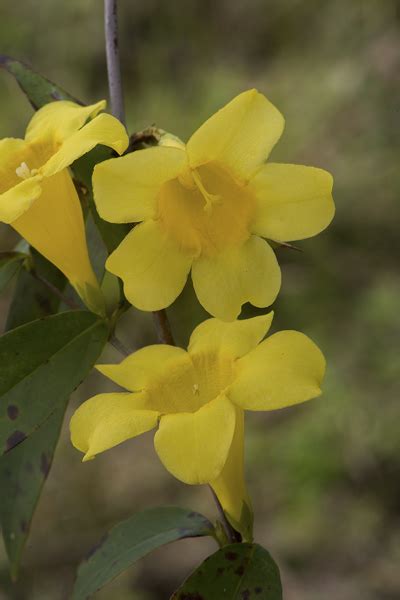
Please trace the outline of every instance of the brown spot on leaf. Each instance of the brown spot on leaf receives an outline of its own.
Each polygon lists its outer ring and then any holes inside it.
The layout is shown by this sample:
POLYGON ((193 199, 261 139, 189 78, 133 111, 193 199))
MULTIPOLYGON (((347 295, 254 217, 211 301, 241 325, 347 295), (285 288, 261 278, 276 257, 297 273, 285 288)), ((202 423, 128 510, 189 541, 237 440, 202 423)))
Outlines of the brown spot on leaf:
POLYGON ((257 593, 257 595, 261 593, 262 592, 262 588, 258 586, 259 587, 255 587, 254 590, 256 595, 257 593))
POLYGON ((245 570, 243 565, 241 565, 234 571, 237 575, 241 576, 243 575, 245 570))
POLYGON ((40 465, 40 469, 45 478, 48 474, 50 469, 51 463, 49 459, 45 453, 41 453, 40 465))
POLYGON ((245 589, 247 590, 243 590, 241 594, 242 600, 249 600, 251 593, 249 589, 245 589))
POLYGON ((221 575, 224 573, 225 569, 222 567, 218 567, 217 570, 217 575, 221 575))
POLYGON ((101 547, 104 543, 108 537, 108 533, 104 534, 97 544, 94 545, 89 551, 85 558, 85 560, 89 560, 101 547))
POLYGON ((9 450, 20 443, 26 439, 26 435, 23 432, 16 430, 7 438, 6 443, 6 450, 9 450))
POLYGON ((9 405, 7 408, 7 414, 9 418, 9 419, 14 420, 19 416, 19 409, 17 406, 13 405, 9 405))
POLYGON ((225 554, 226 559, 230 561, 235 561, 238 557, 237 553, 231 551, 227 551, 225 554))
POLYGON ((25 520, 21 520, 20 524, 20 528, 22 533, 27 533, 28 531, 28 525, 26 521, 25 520))

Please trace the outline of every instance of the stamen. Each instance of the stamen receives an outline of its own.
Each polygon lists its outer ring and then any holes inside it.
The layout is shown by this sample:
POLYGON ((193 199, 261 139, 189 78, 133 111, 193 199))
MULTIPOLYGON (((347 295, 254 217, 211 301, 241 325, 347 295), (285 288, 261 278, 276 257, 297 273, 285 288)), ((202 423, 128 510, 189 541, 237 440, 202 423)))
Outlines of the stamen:
POLYGON ((221 196, 212 194, 205 189, 201 179, 197 171, 193 169, 192 175, 197 187, 202 195, 206 202, 204 209, 207 213, 211 213, 214 204, 221 204, 221 196))
POLYGON ((22 162, 20 166, 16 168, 16 172, 17 176, 23 179, 27 179, 30 178, 32 174, 26 162, 22 162))

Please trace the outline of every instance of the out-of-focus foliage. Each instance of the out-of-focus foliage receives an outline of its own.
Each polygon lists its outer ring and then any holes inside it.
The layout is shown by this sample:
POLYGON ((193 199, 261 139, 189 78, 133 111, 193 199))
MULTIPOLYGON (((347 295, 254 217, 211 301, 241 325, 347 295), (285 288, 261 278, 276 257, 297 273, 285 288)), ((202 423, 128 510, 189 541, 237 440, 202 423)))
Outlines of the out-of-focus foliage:
MULTIPOLYGON (((323 598, 394 600, 400 596, 400 534, 398 509, 400 502, 399 371, 399 266, 400 176, 397 141, 400 59, 400 8, 396 0, 331 0, 280 0, 160 1, 133 2, 120 0, 121 46, 129 129, 138 130, 153 123, 185 139, 205 118, 243 89, 255 86, 265 93, 286 116, 286 132, 271 159, 323 167, 334 173, 337 216, 328 230, 318 237, 298 244, 304 252, 278 249, 283 269, 283 289, 275 307, 275 329, 296 328, 313 337, 327 355, 329 371, 324 396, 306 405, 248 419, 247 475, 255 506, 257 541, 268 547, 280 566, 286 600, 319 600, 323 598)), ((147 506, 173 503, 214 514, 207 489, 186 487, 169 477, 155 459, 150 439, 131 441, 83 466, 70 444, 66 428, 33 525, 20 582, 14 589, 9 582, 4 553, 0 550, 0 599, 61 600, 72 587, 73 574, 81 557, 110 525, 147 506)), ((72 0, 60 4, 50 0, 3 1, 0 25, 1 51, 25 61, 83 101, 92 102, 107 96, 103 42, 102 3, 98 0, 72 0)), ((213 547, 207 540, 188 540, 148 557, 95 596, 100 600, 156 600, 167 595, 213 547)), ((0 72, 0 137, 22 134, 32 111, 12 79, 0 72)), ((131 310, 123 317, 119 335, 133 348, 156 341, 150 316, 131 310)), ((108 382, 94 373, 75 398, 75 405, 98 391, 109 391, 108 382)), ((175 311, 173 324, 181 340, 187 338, 187 325, 200 317, 187 304, 180 320, 175 311)), ((1 229, 0 250, 10 250, 17 238, 5 226, 1 229)), ((111 349, 103 362, 120 359, 111 349)), ((1 299, 3 315, 12 290, 1 299)))

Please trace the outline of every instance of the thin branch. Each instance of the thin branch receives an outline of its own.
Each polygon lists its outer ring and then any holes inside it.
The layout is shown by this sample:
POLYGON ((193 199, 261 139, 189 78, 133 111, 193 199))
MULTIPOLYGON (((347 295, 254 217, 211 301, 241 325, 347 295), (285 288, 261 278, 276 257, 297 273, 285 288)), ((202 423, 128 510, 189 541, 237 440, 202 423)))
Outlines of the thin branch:
POLYGON ((230 543, 234 543, 241 542, 242 540, 241 534, 233 528, 226 517, 222 506, 217 496, 211 486, 208 486, 210 490, 218 510, 221 521, 227 535, 228 539, 230 543))
POLYGON ((113 333, 109 339, 109 343, 124 356, 128 356, 132 353, 113 333))
POLYGON ((165 309, 153 312, 153 316, 159 339, 162 343, 171 345, 175 345, 174 339, 172 333, 170 325, 165 309))
POLYGON ((106 47, 107 68, 111 109, 112 114, 125 125, 125 114, 123 96, 119 54, 117 0, 104 0, 105 37, 106 47))
POLYGON ((75 310, 83 308, 72 299, 65 297, 61 291, 57 287, 40 275, 32 268, 29 272, 36 280, 40 282, 45 286, 66 305, 70 308, 75 310))
MULTIPOLYGON (((35 279, 40 282, 66 305, 73 310, 78 310, 83 308, 78 304, 72 299, 65 297, 59 289, 50 282, 37 273, 33 268, 30 272, 35 279)), ((124 356, 129 356, 131 353, 118 338, 113 334, 108 341, 115 348, 124 356)))

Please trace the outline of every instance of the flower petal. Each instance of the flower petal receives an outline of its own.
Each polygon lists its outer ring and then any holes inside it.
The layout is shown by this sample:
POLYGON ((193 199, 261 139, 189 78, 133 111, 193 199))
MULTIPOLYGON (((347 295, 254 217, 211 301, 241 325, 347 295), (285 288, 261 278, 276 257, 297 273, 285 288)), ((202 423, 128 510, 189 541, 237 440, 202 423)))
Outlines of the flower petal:
POLYGON ((29 145, 24 140, 16 138, 5 138, 0 140, 0 194, 4 193, 14 186, 21 182, 21 179, 17 176, 16 169, 20 166, 22 162, 26 161, 26 155, 29 150, 29 145))
POLYGON ((165 374, 171 374, 175 369, 180 368, 182 363, 186 362, 190 365, 190 359, 186 351, 181 348, 162 344, 143 347, 126 358, 119 364, 110 364, 96 365, 96 368, 104 375, 119 385, 131 391, 139 391, 144 389, 151 383, 152 379, 157 378, 165 374))
POLYGON ((184 286, 193 260, 191 256, 184 252, 162 232, 158 224, 154 221, 150 220, 136 226, 125 238, 115 251, 108 258, 106 265, 107 270, 123 279, 125 295, 131 304, 142 310, 153 311, 167 307, 177 298, 184 286))
POLYGON ((154 217, 155 209, 155 200, 162 184, 178 176, 186 164, 186 153, 181 149, 159 146, 137 151, 122 157, 105 161, 97 165, 94 170, 93 179, 94 198, 99 215, 104 219, 112 223, 135 222, 154 217))
POLYGON ((79 450, 85 453, 84 461, 94 458, 98 454, 117 445, 126 440, 137 436, 156 427, 159 416, 157 412, 140 408, 143 400, 142 394, 118 393, 106 393, 94 396, 82 404, 73 415, 70 424, 71 440, 73 445, 79 450))
POLYGON ((118 120, 110 115, 103 113, 95 118, 86 125, 65 139, 58 151, 53 154, 40 170, 46 176, 50 176, 71 165, 74 161, 94 148, 98 144, 106 145, 110 147, 120 154, 127 148, 129 141, 125 128, 118 120))
POLYGON ((221 352, 228 354, 234 359, 244 355, 257 346, 267 333, 270 327, 273 316, 273 311, 266 315, 258 316, 253 318, 233 321, 228 323, 215 319, 209 319, 199 324, 193 332, 190 338, 188 350, 190 354, 221 352))
POLYGON ((237 361, 237 376, 228 391, 228 396, 236 405, 248 410, 272 410, 303 402, 318 396, 321 392, 320 388, 325 372, 325 359, 318 347, 305 335, 296 331, 281 331, 268 338, 248 354, 237 361))
POLYGON ((265 160, 280 137, 284 126, 284 119, 280 112, 269 102, 265 96, 253 89, 240 94, 206 121, 192 136, 187 145, 187 149, 190 165, 194 168, 211 161, 218 161, 224 163, 230 170, 241 178, 247 180, 258 166, 265 160))
MULTIPOLYGON (((43 179, 41 183, 42 193, 24 214, 11 223, 18 233, 66 275, 90 309, 100 314, 103 309, 103 303, 97 280, 91 266, 87 248, 83 216, 78 196, 68 171, 65 170, 52 177, 43 179)), ((16 194, 22 184, 7 192, 16 194)), ((25 181, 30 182, 32 178, 25 181)))
POLYGON ((161 461, 167 470, 178 479, 189 484, 202 484, 216 480, 224 466, 231 444, 235 426, 235 408, 225 396, 221 395, 193 413, 183 413, 166 415, 161 417, 159 428, 154 438, 155 448, 161 461))
POLYGON ((253 516, 251 500, 247 491, 244 476, 244 411, 236 407, 236 421, 235 430, 232 442, 226 462, 219 476, 216 480, 211 482, 211 486, 218 498, 223 508, 225 515, 233 527, 242 534, 243 538, 248 541, 252 541, 253 516))
POLYGON ((28 210, 34 202, 42 193, 42 187, 41 185, 42 177, 38 175, 21 181, 16 185, 0 195, 0 220, 5 223, 12 224, 28 210))
POLYGON ((34 140, 43 139, 52 140, 57 143, 60 143, 82 127, 89 118, 93 118, 106 107, 106 102, 103 100, 92 105, 87 106, 83 106, 70 101, 59 101, 51 102, 36 111, 29 124, 26 131, 26 140, 30 141, 34 140))
POLYGON ((282 241, 289 241, 303 239, 316 235, 329 225, 334 215, 334 205, 332 197, 332 177, 328 172, 321 169, 299 165, 270 163, 261 167, 250 183, 255 192, 257 204, 257 215, 252 229, 254 233, 273 240, 282 241))
POLYGON ((210 257, 202 256, 194 261, 192 271, 193 284, 199 301, 208 312, 220 319, 226 321, 233 321, 240 313, 242 304, 249 302, 258 307, 265 307, 271 305, 279 292, 281 281, 280 269, 274 253, 270 246, 263 240, 256 236, 251 236, 240 248, 232 248, 218 255, 210 257))

